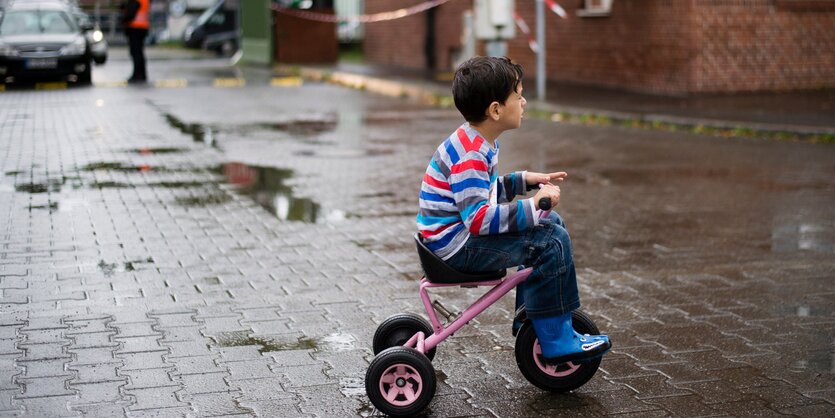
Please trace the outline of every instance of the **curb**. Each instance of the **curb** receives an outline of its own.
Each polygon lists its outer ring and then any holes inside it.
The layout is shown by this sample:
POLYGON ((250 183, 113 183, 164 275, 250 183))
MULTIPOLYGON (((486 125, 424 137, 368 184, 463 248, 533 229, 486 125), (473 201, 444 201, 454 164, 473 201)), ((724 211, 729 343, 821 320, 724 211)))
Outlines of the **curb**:
MULTIPOLYGON (((531 99, 528 103, 528 109, 542 113, 551 113, 550 120, 597 124, 617 124, 648 128, 681 131, 690 131, 697 134, 712 134, 722 136, 740 136, 763 137, 778 139, 802 139, 814 142, 835 142, 835 127, 823 127, 798 125, 762 123, 678 116, 663 114, 650 114, 614 111, 604 109, 584 108, 560 105, 531 99)), ((423 83, 412 80, 394 80, 342 71, 337 71, 314 67, 281 65, 277 67, 282 71, 296 74, 306 79, 331 83, 393 97, 401 97, 413 99, 431 105, 452 106, 453 102, 449 91, 428 83, 423 83)))

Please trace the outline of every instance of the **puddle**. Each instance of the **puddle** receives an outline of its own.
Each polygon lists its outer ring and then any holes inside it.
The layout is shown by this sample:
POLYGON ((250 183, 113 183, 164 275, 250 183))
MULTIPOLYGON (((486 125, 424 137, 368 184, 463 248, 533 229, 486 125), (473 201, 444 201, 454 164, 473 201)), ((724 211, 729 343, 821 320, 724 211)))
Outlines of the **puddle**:
POLYGON ((153 147, 149 148, 135 148, 126 150, 126 152, 131 153, 143 155, 164 154, 170 154, 190 152, 191 150, 187 148, 161 147, 153 147))
POLYGON ((214 341, 216 346, 221 347, 258 346, 260 346, 259 351, 262 354, 269 352, 274 352, 288 350, 298 350, 317 349, 316 341, 308 338, 302 337, 295 341, 284 342, 266 338, 249 336, 252 331, 238 331, 221 333, 219 335, 210 337, 214 341))
POLYGON ((99 162, 88 164, 79 169, 84 172, 103 171, 138 172, 169 172, 173 170, 164 167, 147 165, 149 164, 132 165, 121 162, 99 162))
POLYGON ((307 198, 299 198, 294 196, 291 187, 286 184, 287 180, 294 176, 293 170, 269 167, 250 166, 245 164, 235 162, 223 165, 217 170, 225 176, 227 183, 235 186, 237 192, 248 196, 279 219, 312 223, 316 223, 320 216, 320 208, 318 204, 307 198))
POLYGON ((356 158, 380 156, 393 154, 395 152, 389 149, 371 149, 349 148, 324 148, 326 149, 312 150, 303 150, 294 152, 294 155, 308 157, 335 158, 356 158))
POLYGON ((4 173, 7 176, 14 176, 25 173, 22 171, 8 171, 4 173))
POLYGON ((285 132, 289 134, 303 136, 313 136, 332 131, 336 128, 338 124, 336 120, 290 120, 290 121, 275 123, 264 123, 253 125, 264 130, 280 131, 285 132))
POLYGON ((196 188, 205 186, 212 183, 208 181, 200 182, 202 181, 186 181, 170 182, 164 181, 162 182, 147 183, 149 187, 157 187, 171 189, 192 188, 196 188))
POLYGON ((50 202, 49 204, 45 205, 31 205, 29 206, 29 210, 48 210, 50 213, 58 210, 58 203, 56 202, 50 202))
POLYGON ((131 188, 135 187, 134 185, 125 183, 110 181, 105 181, 103 182, 96 182, 89 184, 89 187, 101 189, 110 188, 131 188))
POLYGON ((317 339, 313 339, 305 337, 300 337, 294 341, 283 341, 266 337, 250 336, 252 331, 235 331, 231 332, 220 333, 216 336, 209 337, 214 341, 216 346, 223 347, 251 346, 249 345, 260 346, 259 351, 261 353, 294 350, 310 350, 334 352, 356 349, 356 339, 352 334, 338 333, 333 334, 317 339))
POLYGON ((56 180, 52 180, 44 183, 32 183, 15 185, 15 191, 20 192, 33 194, 48 193, 55 193, 60 192, 62 184, 65 182, 56 180))
POLYGON ((147 258, 118 263, 108 263, 103 260, 100 260, 97 266, 104 274, 106 277, 110 277, 115 273, 126 272, 130 272, 143 269, 144 265, 154 263, 153 257, 147 257, 147 258))
POLYGON ((324 351, 340 352, 341 351, 348 351, 356 349, 356 339, 353 335, 345 333, 334 333, 320 339, 320 348, 324 351))
POLYGON ((175 198, 176 202, 181 205, 191 207, 201 207, 225 204, 231 201, 232 197, 221 191, 195 196, 185 196, 187 197, 180 196, 175 198))
POLYGON ((168 113, 163 113, 164 116, 169 125, 179 130, 183 133, 192 136, 193 140, 196 142, 204 143, 208 145, 213 146, 215 142, 213 130, 211 127, 195 123, 186 123, 172 114, 168 113))

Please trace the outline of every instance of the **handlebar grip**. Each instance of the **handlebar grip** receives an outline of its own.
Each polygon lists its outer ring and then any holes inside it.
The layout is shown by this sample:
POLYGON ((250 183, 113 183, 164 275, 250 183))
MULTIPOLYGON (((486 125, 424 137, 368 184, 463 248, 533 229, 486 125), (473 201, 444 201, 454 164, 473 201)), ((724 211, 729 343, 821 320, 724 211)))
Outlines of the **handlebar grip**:
POLYGON ((552 206, 551 204, 551 200, 548 198, 544 197, 539 200, 538 205, 539 209, 546 211, 550 210, 552 206))

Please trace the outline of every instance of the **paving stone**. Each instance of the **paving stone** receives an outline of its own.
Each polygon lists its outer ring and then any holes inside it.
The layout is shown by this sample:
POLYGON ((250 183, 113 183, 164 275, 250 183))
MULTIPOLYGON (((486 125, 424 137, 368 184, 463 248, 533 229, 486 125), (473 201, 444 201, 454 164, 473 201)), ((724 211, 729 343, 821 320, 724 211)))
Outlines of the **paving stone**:
POLYGON ((188 399, 192 406, 197 412, 198 416, 234 416, 238 415, 251 416, 251 410, 238 404, 232 393, 213 393, 211 394, 203 394, 189 395, 188 399))
POLYGON ((230 374, 222 371, 217 373, 185 374, 179 375, 177 379, 185 388, 185 392, 191 395, 212 393, 217 392, 229 392, 235 390, 227 384, 225 380, 230 374))
POLYGON ((56 397, 68 395, 75 395, 76 391, 67 389, 67 383, 70 378, 69 376, 55 376, 53 377, 19 377, 16 379, 18 384, 23 384, 24 390, 21 395, 16 396, 16 399, 38 398, 45 397, 56 397))
POLYGON ((117 370, 122 366, 122 362, 115 361, 111 363, 106 363, 83 365, 68 364, 67 368, 71 371, 75 372, 75 376, 71 383, 74 384, 86 384, 107 382, 120 381, 125 381, 126 378, 118 375, 117 370))
POLYGON ((153 368, 164 368, 172 366, 163 359, 165 353, 160 351, 154 351, 152 352, 128 353, 126 354, 116 353, 115 358, 122 361, 123 365, 118 369, 123 371, 136 370, 141 370, 153 368))
POLYGON ((32 416, 69 417, 76 417, 81 415, 76 411, 70 411, 68 407, 69 403, 78 399, 74 396, 50 396, 48 397, 26 398, 19 399, 17 402, 24 410, 26 415, 32 416))
MULTIPOLYGON (((127 409, 131 412, 145 410, 150 410, 188 407, 187 404, 178 400, 176 393, 183 389, 179 386, 167 386, 160 387, 137 389, 126 389, 125 393, 135 397, 136 403, 127 409)), ((181 412, 178 409, 177 413, 181 412)))
POLYGON ((112 403, 122 401, 122 396, 119 389, 128 382, 124 381, 107 381, 109 382, 85 383, 81 384, 75 383, 70 383, 69 386, 71 389, 76 390, 80 400, 70 402, 70 406, 73 407, 77 404, 89 404, 112 403))
POLYGON ((170 374, 174 368, 152 368, 154 369, 134 370, 119 370, 119 375, 129 377, 129 384, 124 388, 128 390, 151 388, 170 386, 178 386, 180 385, 171 378, 170 374))

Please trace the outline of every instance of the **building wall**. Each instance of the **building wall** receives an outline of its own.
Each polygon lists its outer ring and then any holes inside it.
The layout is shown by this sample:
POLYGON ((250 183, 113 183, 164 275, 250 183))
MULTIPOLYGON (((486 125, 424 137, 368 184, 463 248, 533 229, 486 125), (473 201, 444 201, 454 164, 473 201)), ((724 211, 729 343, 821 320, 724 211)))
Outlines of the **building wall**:
MULTIPOLYGON (((622 88, 635 91, 678 95, 696 93, 808 89, 835 87, 835 2, 780 0, 615 0, 610 17, 581 18, 574 13, 582 6, 582 0, 557 0, 568 11, 569 19, 563 19, 546 10, 546 43, 548 54, 546 69, 549 80, 622 88)), ((402 19, 366 25, 365 51, 368 62, 425 69, 424 47, 425 17, 421 14, 402 19)), ((471 0, 452 0, 436 10, 436 59, 439 69, 451 69, 453 55, 460 47, 462 11, 472 8, 471 0)), ((528 47, 527 36, 517 29, 517 37, 509 43, 509 56, 522 64, 530 77, 535 76, 535 55, 528 47)), ((366 14, 419 4, 421 0, 366 0, 366 14)), ((516 0, 516 9, 535 33, 535 0, 516 0)))
MULTIPOLYGON (((370 23, 365 24, 365 36, 363 44, 366 60, 372 63, 422 69, 426 67, 426 61, 424 53, 425 37, 425 17, 423 13, 393 20, 370 23)), ((422 3, 423 0, 365 0, 365 14, 371 14, 389 11, 422 3)))
POLYGON ((835 87, 835 10, 810 11, 803 8, 780 7, 780 1, 766 0, 728 1, 708 0, 697 0, 692 30, 695 34, 696 54, 693 64, 693 82, 689 90, 699 92, 813 89, 824 87, 835 87))

